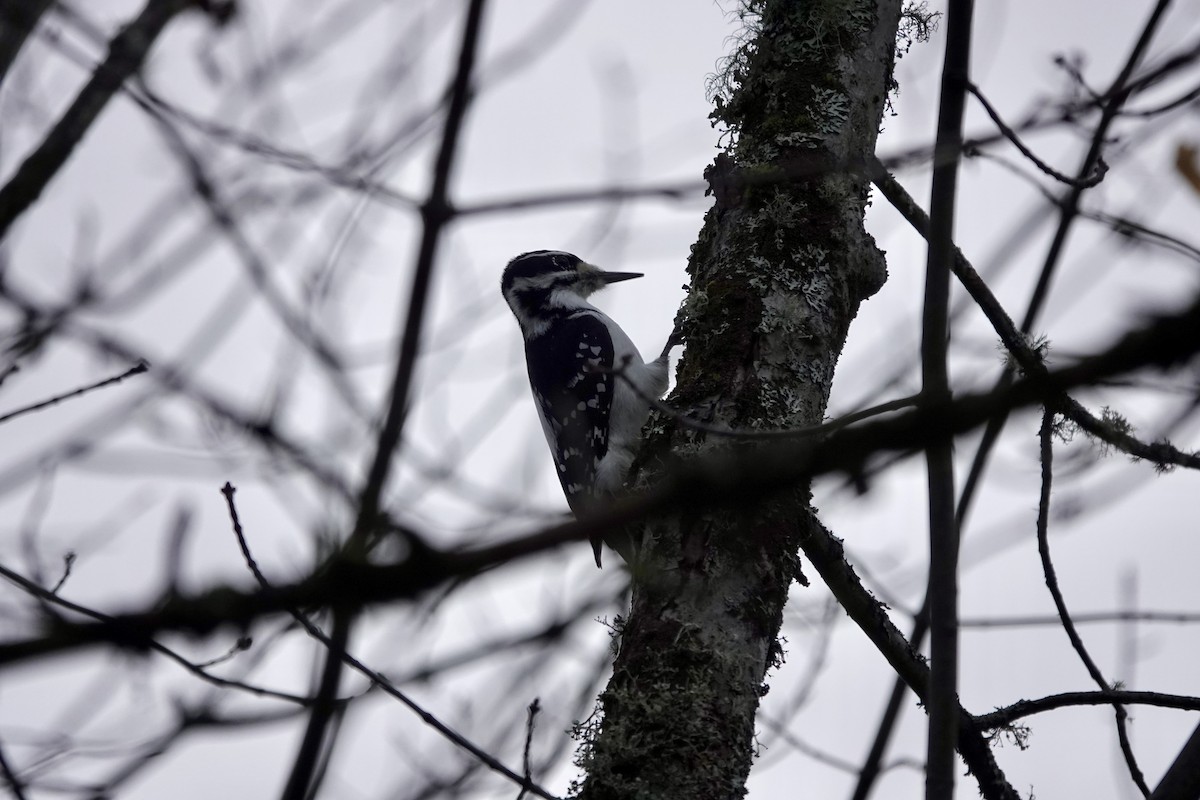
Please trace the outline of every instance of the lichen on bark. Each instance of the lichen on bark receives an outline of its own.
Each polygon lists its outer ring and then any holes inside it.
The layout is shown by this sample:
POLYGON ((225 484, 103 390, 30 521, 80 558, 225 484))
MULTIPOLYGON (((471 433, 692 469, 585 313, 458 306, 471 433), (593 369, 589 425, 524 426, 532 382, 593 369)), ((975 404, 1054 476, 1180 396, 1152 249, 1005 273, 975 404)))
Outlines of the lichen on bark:
MULTIPOLYGON (((862 226, 869 183, 860 167, 872 153, 890 83, 900 0, 762 0, 744 5, 750 25, 715 92, 713 118, 728 137, 728 147, 706 173, 715 199, 689 258, 689 293, 676 318, 687 345, 668 404, 696 420, 735 429, 777 429, 812 425, 823 419, 838 355, 860 303, 880 288, 886 276, 883 256, 862 226)), ((635 535, 641 546, 633 572, 632 604, 619 629, 619 650, 596 716, 577 730, 582 740, 577 759, 586 776, 576 791, 582 798, 740 798, 753 758, 754 719, 767 671, 783 658, 777 638, 790 583, 801 577, 797 546, 811 514, 807 484, 742 507, 688 510, 645 522, 635 535)), ((679 415, 653 414, 632 482, 652 485, 680 458, 699 458, 719 448, 751 446, 694 430, 679 415)))

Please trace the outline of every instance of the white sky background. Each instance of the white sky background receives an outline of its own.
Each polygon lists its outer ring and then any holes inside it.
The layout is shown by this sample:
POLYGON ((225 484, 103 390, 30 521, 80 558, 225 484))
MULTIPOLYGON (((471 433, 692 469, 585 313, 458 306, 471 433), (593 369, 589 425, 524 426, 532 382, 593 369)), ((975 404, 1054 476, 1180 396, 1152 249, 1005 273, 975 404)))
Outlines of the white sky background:
MULTIPOLYGON (((218 581, 249 585, 217 488, 231 479, 257 559, 270 577, 297 577, 312 561, 315 531, 346 527, 345 509, 247 444, 231 426, 172 400, 147 377, 5 425, 0 432, 0 560, 30 574, 28 531, 44 498, 37 552, 51 583, 68 549, 80 556, 63 596, 111 611, 133 608, 163 590, 169 537, 181 513, 191 515, 180 586, 196 591, 218 581), (103 433, 102 444, 42 480, 32 458, 60 443, 103 433)), ((525 249, 568 249, 604 267, 647 273, 599 298, 647 354, 659 351, 681 297, 686 259, 707 200, 578 205, 462 219, 443 241, 415 414, 389 505, 442 544, 496 540, 565 510, 526 389, 519 334, 497 290, 503 263, 525 249)), ((135 308, 86 315, 85 322, 129 342, 155 364, 175 364, 244 413, 266 414, 277 390, 281 426, 352 479, 369 459, 369 436, 311 360, 289 356, 288 337, 194 201, 172 206, 186 182, 156 129, 130 101, 119 97, 16 232, 6 253, 12 282, 44 300, 62 296, 89 269, 105 287, 127 284, 159 263, 188 270, 135 308), (147 242, 123 244, 154 209, 165 209, 147 242)), ((695 183, 716 151, 704 81, 730 47, 737 20, 714 3, 597 1, 575 4, 495 0, 486 11, 481 95, 471 111, 456 170, 454 199, 463 204, 590 187, 695 183)), ((344 157, 352 122, 372 150, 438 98, 462 27, 447 3, 392 3, 354 23, 368 3, 296 3, 244 2, 240 19, 220 33, 194 14, 175 22, 153 53, 148 83, 164 97, 202 117, 329 165, 344 157), (323 58, 249 92, 246 76, 292 37, 331 37, 346 24, 323 58), (397 65, 381 83, 380 64, 397 65)), ((290 304, 304 310, 305 287, 332 275, 334 291, 311 315, 353 364, 352 385, 372 405, 383 393, 418 233, 413 212, 349 191, 331 192, 318 178, 184 127, 228 198, 260 192, 237 216, 290 304), (293 207, 294 191, 321 185, 319 201, 293 207)), ((1194 475, 1161 476, 1117 456, 1090 470, 1096 451, 1079 441, 1057 449, 1056 511, 1075 503, 1102 510, 1053 523, 1052 550, 1067 603, 1076 612, 1116 609, 1123 575, 1136 575, 1139 608, 1197 611, 1194 475)), ((74 730, 84 743, 142 743, 171 719, 169 698, 198 698, 205 688, 161 660, 96 652, 6 673, 0 688, 0 739, 19 764, 47 754, 47 734, 74 730)), ((1082 55, 1088 82, 1103 88, 1113 79, 1151 3, 979 3, 972 77, 1010 122, 1068 88, 1054 54, 1082 55)), ((596 572, 584 545, 490 575, 428 615, 404 609, 372 617, 353 649, 392 676, 506 631, 525 631, 591 595, 620 589, 617 571, 596 572)), ((607 631, 589 619, 621 611, 612 603, 590 611, 555 650, 519 650, 408 689, 434 713, 518 765, 525 705, 541 695, 540 752, 549 754, 564 728, 591 709, 586 678, 606 662, 607 631)), ((1197 263, 1159 251, 1129 248, 1102 227, 1078 221, 1040 326, 1060 359, 1101 349, 1126 324, 1192 297, 1197 263)), ((1012 420, 966 534, 961 594, 965 619, 1052 613, 1034 543, 1037 419, 1027 414, 1012 420)), ((817 487, 817 507, 906 631, 923 589, 925 515, 922 461, 911 458, 860 498, 827 481, 817 487)), ((911 393, 918 372, 880 396, 877 377, 915 358, 925 250, 878 196, 867 220, 889 260, 889 283, 862 307, 837 372, 831 414, 911 393)), ((991 284, 1014 317, 1021 314, 1055 221, 1034 190, 993 161, 977 159, 963 166, 956 241, 979 269, 1008 262, 991 284), (1014 237, 1019 221, 1040 210, 1040 224, 1014 237)), ((278 793, 300 734, 299 721, 187 738, 118 794, 130 798, 264 797, 278 793)), ((1107 709, 1072 709, 1034 717, 1029 751, 1007 744, 996 752, 1013 785, 1043 797, 1132 797, 1107 709)), ((839 623, 818 681, 786 726, 793 735, 854 764, 864 757, 892 680, 885 663, 853 625, 839 623)), ((964 632, 961 694, 966 708, 981 713, 1025 697, 1094 688, 1058 626, 964 632)), ((458 758, 396 703, 376 698, 351 715, 325 790, 329 797, 402 797, 416 765, 451 772, 458 758)), ((1195 241, 1200 203, 1171 172, 1172 146, 1197 130, 1195 111, 1112 153, 1113 172, 1087 202, 1195 241)), ((0 167, 9 174, 87 74, 64 51, 91 65, 102 51, 77 28, 55 20, 60 42, 33 41, 0 96, 0 167)), ((1080 630, 1107 677, 1133 688, 1199 694, 1200 635, 1194 627, 1141 624, 1135 632, 1090 624, 1080 630), (1120 652, 1121 635, 1136 639, 1135 664, 1120 652)), ((879 143, 883 156, 932 142, 943 39, 940 33, 898 63, 899 96, 879 143)), ((765 750, 750 781, 751 797, 847 797, 854 778, 803 756, 760 725, 765 750)), ((0 413, 125 368, 78 345, 53 347, 2 386, 0 413)), ((793 587, 786 632, 789 663, 770 679, 765 715, 788 715, 807 680, 825 592, 793 587)), ((1134 748, 1152 786, 1197 721, 1195 714, 1132 708, 1134 748)), ((972 311, 954 335, 956 387, 983 389, 999 374, 996 338, 972 311)), ((438 125, 382 162, 373 177, 411 198, 423 191, 438 125)), ((1085 396, 1093 411, 1110 402, 1151 439, 1156 421, 1188 397, 1112 390, 1085 396)), ((253 676, 254 682, 304 692, 312 649, 294 632, 253 676)), ((1176 1, 1151 53, 1196 41, 1200 3, 1176 1)), ((1084 152, 1080 138, 1062 132, 1028 137, 1038 154, 1070 174, 1084 152)), ((922 758, 924 716, 910 704, 891 756, 922 758)), ((138 4, 93 1, 74 6, 108 35, 138 4)), ((886 775, 876 797, 919 797, 921 775, 905 768, 886 775)), ((202 643, 174 642, 199 660, 221 654, 234 638, 229 632, 202 643)), ((910 168, 898 177, 924 203, 928 171, 910 168)), ((4 638, 29 630, 5 593, 4 638)), ((968 132, 992 132, 981 108, 969 103, 968 132)), ((102 765, 69 762, 71 777, 108 775, 102 765)), ((565 792, 570 767, 541 776, 552 791, 565 792)), ((1197 447, 1194 425, 1172 434, 1181 449, 1197 447)), ((487 796, 511 796, 511 787, 489 780, 487 796)), ((970 438, 957 446, 964 467, 974 450, 970 438)), ((960 797, 977 796, 972 779, 961 779, 960 797)), ((264 708, 237 697, 233 709, 264 708)))

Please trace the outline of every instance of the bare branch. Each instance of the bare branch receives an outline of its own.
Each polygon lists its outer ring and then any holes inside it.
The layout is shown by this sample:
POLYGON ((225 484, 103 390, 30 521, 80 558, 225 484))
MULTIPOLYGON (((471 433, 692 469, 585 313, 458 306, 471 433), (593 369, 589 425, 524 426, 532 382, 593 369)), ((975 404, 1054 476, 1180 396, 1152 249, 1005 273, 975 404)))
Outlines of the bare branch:
POLYGON ((526 735, 523 753, 523 768, 525 780, 518 795, 517 800, 523 800, 533 784, 531 757, 531 750, 536 717, 541 710, 539 699, 535 698, 530 704, 527 711, 526 735))
MULTIPOLYGON (((1028 376, 1047 375, 1044 359, 1037 353, 989 288, 960 251, 956 248, 952 267, 961 284, 980 308, 1023 373, 1028 376)), ((1056 401, 1056 408, 1091 435, 1133 456, 1149 460, 1156 464, 1184 466, 1193 469, 1200 469, 1200 455, 1183 452, 1165 442, 1147 443, 1097 418, 1064 392, 1056 401)), ((872 171, 872 181, 920 235, 929 237, 929 218, 915 201, 890 173, 884 170, 881 162, 876 162, 872 171)))
MULTIPOLYGON (((962 124, 968 83, 974 0, 951 0, 947 10, 948 26, 940 90, 924 292, 920 351, 922 387, 920 408, 925 409, 950 398, 948 364, 950 279, 956 251, 953 241, 958 172, 963 143, 962 124)), ((927 471, 929 538, 929 568, 927 589, 931 651, 929 685, 925 699, 929 714, 925 780, 926 800, 949 800, 953 796, 957 766, 954 755, 960 714, 957 698, 958 676, 958 529, 956 517, 952 441, 949 436, 932 437, 924 451, 927 471)))
MULTIPOLYGON (((1073 623, 1058 583, 1055 569, 1049 553, 1048 532, 1051 487, 1053 474, 1052 463, 1055 412, 1046 409, 1039 434, 1041 470, 1041 486, 1037 522, 1037 543, 1046 585, 1051 595, 1064 629, 1074 649, 1090 675, 1104 693, 1113 688, 1105 679, 1084 645, 1073 623)), ((1144 796, 1148 796, 1150 791, 1133 753, 1127 730, 1127 713, 1122 705, 1114 701, 1113 705, 1120 747, 1132 778, 1144 796)))
POLYGON ((119 383, 132 376, 144 373, 150 368, 144 360, 118 375, 101 380, 97 382, 0 415, 0 425, 16 418, 57 404, 61 402, 81 396, 95 390, 119 383))
MULTIPOLYGON (((846 559, 841 542, 829 533, 813 516, 806 523, 802 549, 847 613, 867 636, 909 688, 928 705, 928 694, 931 682, 927 665, 891 621, 883 605, 867 591, 846 559)), ((1019 795, 1007 781, 995 761, 980 725, 955 701, 958 715, 955 746, 978 783, 980 791, 988 799, 1018 800, 1019 795)))
POLYGON ((1106 691, 1082 692, 1070 692, 1053 695, 1033 700, 1022 700, 987 714, 977 715, 974 720, 982 730, 990 730, 1006 726, 1017 720, 1036 714, 1066 707, 1081 706, 1110 705, 1114 703, 1141 705, 1192 711, 1200 711, 1200 697, 1173 695, 1164 693, 1113 689, 1106 691))
POLYGON ((968 82, 967 89, 976 98, 1004 136, 1031 162, 1045 174, 1066 185, 1081 189, 1094 187, 1102 181, 1109 168, 1102 158, 1097 159, 1093 173, 1081 179, 1072 178, 1054 169, 1035 155, 1021 140, 1018 134, 1003 121, 999 114, 975 84, 968 82))

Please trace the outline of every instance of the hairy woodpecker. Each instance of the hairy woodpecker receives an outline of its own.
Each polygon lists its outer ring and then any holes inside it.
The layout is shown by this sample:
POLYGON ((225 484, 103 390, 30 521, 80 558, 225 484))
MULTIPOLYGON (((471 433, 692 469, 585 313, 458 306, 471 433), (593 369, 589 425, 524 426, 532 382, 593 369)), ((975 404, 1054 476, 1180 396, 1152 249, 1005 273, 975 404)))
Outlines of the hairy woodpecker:
MULTIPOLYGON (((668 355, 674 336, 657 359, 646 364, 629 338, 613 320, 586 301, 589 295, 611 283, 641 277, 641 273, 607 272, 565 252, 544 250, 520 254, 506 265, 501 284, 503 296, 516 317, 523 336, 530 384, 537 409, 569 507, 577 514, 595 507, 598 501, 622 487, 649 411, 649 398, 660 398, 668 387, 668 355)), ((591 538, 597 566, 601 566, 601 537, 591 538)))

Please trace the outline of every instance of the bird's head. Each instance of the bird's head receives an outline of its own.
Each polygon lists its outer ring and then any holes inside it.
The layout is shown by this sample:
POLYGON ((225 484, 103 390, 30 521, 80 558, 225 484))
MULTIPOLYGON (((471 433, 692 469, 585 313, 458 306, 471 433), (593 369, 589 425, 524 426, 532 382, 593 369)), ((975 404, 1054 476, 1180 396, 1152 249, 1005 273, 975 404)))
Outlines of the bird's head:
POLYGON ((502 276, 501 289, 505 299, 527 335, 535 335, 543 331, 553 313, 586 306, 586 298, 594 292, 611 283, 642 277, 642 273, 612 272, 603 270, 582 260, 574 255, 559 251, 542 250, 525 253, 511 260, 506 267, 502 276))

